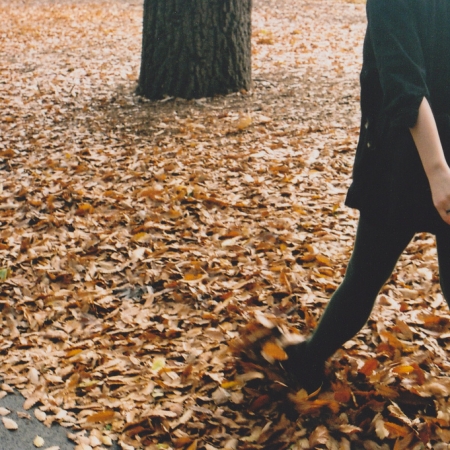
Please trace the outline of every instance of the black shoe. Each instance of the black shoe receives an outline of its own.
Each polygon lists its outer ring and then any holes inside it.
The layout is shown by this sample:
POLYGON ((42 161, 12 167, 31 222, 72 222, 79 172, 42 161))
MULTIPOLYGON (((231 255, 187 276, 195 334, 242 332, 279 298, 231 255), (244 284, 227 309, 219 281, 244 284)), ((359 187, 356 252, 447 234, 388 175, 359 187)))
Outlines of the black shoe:
POLYGON ((282 366, 287 373, 287 380, 289 385, 296 389, 305 389, 308 393, 312 393, 318 390, 323 385, 324 379, 324 363, 318 363, 308 356, 307 351, 307 341, 301 343, 289 346, 285 350, 288 356, 288 359, 282 362, 282 366))

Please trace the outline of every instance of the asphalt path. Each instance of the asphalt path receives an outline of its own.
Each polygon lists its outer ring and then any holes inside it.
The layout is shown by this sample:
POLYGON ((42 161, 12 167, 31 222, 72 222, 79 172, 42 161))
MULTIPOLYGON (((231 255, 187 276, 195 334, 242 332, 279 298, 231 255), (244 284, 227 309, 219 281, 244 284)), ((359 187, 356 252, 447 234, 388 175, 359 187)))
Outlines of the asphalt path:
MULTIPOLYGON (((25 398, 19 394, 10 394, 0 400, 0 407, 4 407, 12 412, 7 417, 15 421, 18 425, 18 429, 13 431, 7 430, 0 420, 0 450, 36 450, 36 446, 32 443, 37 435, 44 439, 44 444, 41 448, 44 450, 50 447, 59 447, 59 450, 74 450, 76 444, 67 438, 67 433, 72 431, 57 424, 54 424, 49 428, 38 421, 34 415, 34 408, 26 411, 23 408, 25 398), (20 418, 17 414, 17 412, 27 413, 32 418, 20 418)), ((108 449, 117 450, 121 449, 115 442, 112 447, 108 449)))

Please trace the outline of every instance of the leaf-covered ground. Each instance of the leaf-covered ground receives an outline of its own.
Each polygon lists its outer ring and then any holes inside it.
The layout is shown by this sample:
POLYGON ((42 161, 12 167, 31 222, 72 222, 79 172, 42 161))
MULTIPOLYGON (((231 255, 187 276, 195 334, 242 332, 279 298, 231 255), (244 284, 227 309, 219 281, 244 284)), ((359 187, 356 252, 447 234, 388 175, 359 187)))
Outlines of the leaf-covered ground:
POLYGON ((283 359, 283 345, 288 336, 307 336, 341 279, 351 250, 357 214, 343 206, 358 130, 358 75, 365 24, 364 5, 359 1, 255 0, 253 18, 253 90, 223 97, 190 101, 171 99, 153 103, 134 95, 139 68, 142 1, 132 0, 0 0, 0 106, 0 360, 2 377, 0 396, 17 389, 26 397, 25 408, 39 404, 39 420, 66 425, 79 449, 99 449, 118 438, 123 449, 360 449, 446 449, 450 438, 448 339, 450 317, 439 287, 433 238, 425 234, 415 237, 383 292, 366 328, 327 363, 327 384, 321 392, 309 398, 288 388, 278 366, 262 359, 283 359))

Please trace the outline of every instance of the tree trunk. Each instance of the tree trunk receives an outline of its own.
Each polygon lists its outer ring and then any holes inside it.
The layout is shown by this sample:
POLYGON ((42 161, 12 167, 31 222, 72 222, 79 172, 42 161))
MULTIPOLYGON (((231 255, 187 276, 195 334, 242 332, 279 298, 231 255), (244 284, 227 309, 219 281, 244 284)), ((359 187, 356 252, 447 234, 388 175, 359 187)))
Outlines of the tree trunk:
POLYGON ((166 96, 172 96, 189 99, 206 97, 249 89, 251 84, 251 0, 144 0, 143 40, 140 75, 137 93, 151 99, 160 99, 166 96))

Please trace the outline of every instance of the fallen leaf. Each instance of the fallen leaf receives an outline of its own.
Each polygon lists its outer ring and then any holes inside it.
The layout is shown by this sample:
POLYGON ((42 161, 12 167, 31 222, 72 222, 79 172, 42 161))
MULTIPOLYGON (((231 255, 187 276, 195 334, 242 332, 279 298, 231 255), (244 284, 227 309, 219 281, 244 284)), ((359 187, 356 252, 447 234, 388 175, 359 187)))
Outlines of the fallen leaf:
POLYGON ((2 407, 0 407, 0 416, 6 416, 10 414, 12 412, 6 408, 2 407))
POLYGON ((101 412, 90 415, 86 420, 91 423, 104 422, 108 422, 112 421, 116 413, 112 410, 106 410, 101 412))
POLYGON ((18 428, 18 427, 17 423, 13 420, 6 417, 2 417, 2 421, 6 429, 11 430, 17 430, 18 428))
POLYGON ((278 345, 272 342, 268 342, 263 345, 262 352, 266 355, 275 360, 280 361, 287 360, 288 356, 286 352, 278 345))
POLYGON ((44 439, 42 437, 38 436, 36 436, 33 441, 34 446, 38 448, 43 447, 44 443, 44 439))
POLYGON ((236 128, 239 130, 243 130, 247 128, 251 125, 253 121, 251 116, 249 115, 243 115, 239 117, 239 119, 236 124, 236 128))

